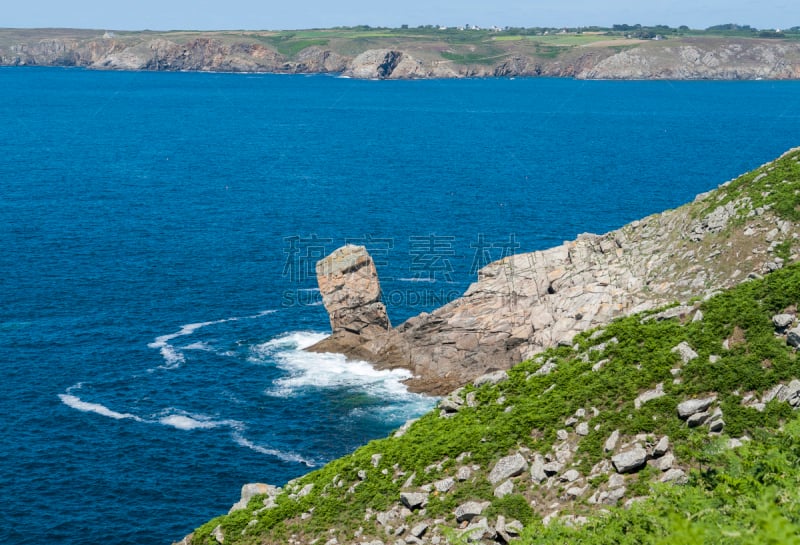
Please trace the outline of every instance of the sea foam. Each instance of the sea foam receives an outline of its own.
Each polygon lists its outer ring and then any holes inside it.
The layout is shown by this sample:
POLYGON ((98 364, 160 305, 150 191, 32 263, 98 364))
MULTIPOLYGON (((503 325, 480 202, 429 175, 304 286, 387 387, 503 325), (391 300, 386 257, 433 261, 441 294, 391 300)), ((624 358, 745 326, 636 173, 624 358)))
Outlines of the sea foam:
POLYGON ((324 339, 327 335, 321 333, 304 331, 299 331, 286 334, 252 348, 251 361, 272 360, 278 368, 285 372, 286 376, 276 379, 266 393, 275 397, 291 397, 301 390, 311 388, 359 388, 376 397, 392 400, 407 399, 410 394, 402 381, 411 377, 411 373, 404 369, 378 370, 366 361, 349 359, 340 354, 307 352, 305 349, 324 339))
POLYGON ((86 402, 76 396, 69 394, 59 394, 59 398, 65 405, 82 412, 91 412, 103 416, 119 420, 126 419, 130 419, 141 422, 143 419, 135 415, 128 413, 121 413, 110 409, 102 404, 86 402))
POLYGON ((234 420, 216 420, 205 415, 190 413, 176 409, 172 408, 163 411, 164 414, 157 419, 158 423, 186 431, 198 429, 212 429, 222 427, 228 427, 236 430, 240 430, 244 429, 244 423, 234 420))

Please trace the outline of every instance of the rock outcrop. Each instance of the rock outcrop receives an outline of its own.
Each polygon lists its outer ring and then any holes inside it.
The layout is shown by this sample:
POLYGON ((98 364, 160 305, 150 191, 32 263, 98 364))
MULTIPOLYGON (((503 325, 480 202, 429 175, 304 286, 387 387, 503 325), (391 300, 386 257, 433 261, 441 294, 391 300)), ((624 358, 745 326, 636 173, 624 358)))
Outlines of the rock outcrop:
MULTIPOLYGON (((749 196, 728 195, 726 183, 719 190, 698 196, 691 204, 637 221, 604 235, 585 234, 552 249, 511 256, 480 269, 478 279, 461 298, 429 313, 423 313, 390 330, 386 319, 378 318, 373 328, 367 328, 362 318, 354 319, 355 326, 345 326, 340 322, 338 306, 331 315, 334 334, 313 349, 336 351, 363 358, 383 368, 405 367, 415 373, 408 386, 417 391, 444 394, 488 372, 506 369, 556 344, 571 344, 576 333, 605 324, 617 317, 651 309, 673 301, 701 297, 782 266, 783 260, 775 254, 780 242, 800 239, 800 225, 781 219, 766 206, 754 206, 749 196)), ((373 287, 365 297, 370 302, 359 315, 370 315, 380 288, 373 287)), ((324 264, 318 276, 323 295, 332 288, 324 264)), ((692 307, 676 307, 665 312, 665 316, 696 315, 692 307)), ((675 348, 684 362, 696 356, 689 346, 675 348)), ((321 263, 329 263, 355 250, 338 250, 321 263)), ((800 156, 800 149, 787 153, 781 160, 796 161, 800 156)), ((767 164, 758 171, 765 176, 774 168, 767 164)))
POLYGON ((789 60, 797 55, 800 49, 796 44, 779 44, 765 40, 747 42, 735 41, 722 45, 703 39, 695 39, 676 45, 656 45, 650 44, 617 53, 575 74, 578 79, 735 79, 794 79, 800 77, 800 65, 789 60))
POLYGON ((314 346, 309 350, 324 352, 332 351, 354 356, 371 355, 370 341, 387 336, 390 330, 390 322, 384 305, 381 301, 381 290, 375 265, 364 246, 347 245, 338 249, 316 264, 317 277, 324 305, 329 314, 332 332, 331 336, 314 346))

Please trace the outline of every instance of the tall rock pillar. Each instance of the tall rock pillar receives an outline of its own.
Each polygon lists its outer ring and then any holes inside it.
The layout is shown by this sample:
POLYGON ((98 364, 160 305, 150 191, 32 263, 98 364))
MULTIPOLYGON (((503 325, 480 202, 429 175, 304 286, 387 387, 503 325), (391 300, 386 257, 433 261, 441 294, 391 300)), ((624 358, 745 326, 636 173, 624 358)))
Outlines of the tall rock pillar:
POLYGON ((362 343, 386 332, 391 326, 384 304, 380 302, 381 296, 381 288, 374 262, 364 246, 347 245, 339 248, 317 263, 316 268, 317 279, 325 308, 329 314, 332 331, 334 336, 346 334, 357 335, 362 343))

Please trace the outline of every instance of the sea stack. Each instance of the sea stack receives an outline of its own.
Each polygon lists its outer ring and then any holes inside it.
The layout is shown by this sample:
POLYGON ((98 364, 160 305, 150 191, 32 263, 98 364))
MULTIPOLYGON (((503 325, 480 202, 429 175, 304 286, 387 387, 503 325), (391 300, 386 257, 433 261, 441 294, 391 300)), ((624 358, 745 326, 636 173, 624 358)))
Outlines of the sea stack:
POLYGON ((339 248, 317 263, 316 268, 317 279, 324 305, 329 315, 332 332, 331 336, 311 348, 312 351, 333 351, 358 356, 358 348, 372 340, 385 335, 391 327, 385 306, 381 301, 381 288, 374 262, 364 246, 347 245, 339 248))

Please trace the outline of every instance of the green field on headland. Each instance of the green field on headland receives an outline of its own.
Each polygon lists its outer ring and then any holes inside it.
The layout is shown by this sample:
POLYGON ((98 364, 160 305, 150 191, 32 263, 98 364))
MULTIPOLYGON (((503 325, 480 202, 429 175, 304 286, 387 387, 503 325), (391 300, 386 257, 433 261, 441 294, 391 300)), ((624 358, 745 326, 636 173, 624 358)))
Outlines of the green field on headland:
POLYGON ((800 28, 760 30, 736 25, 722 25, 703 30, 662 26, 616 25, 611 28, 511 28, 443 27, 428 25, 415 28, 378 28, 366 26, 328 29, 199 31, 193 30, 155 31, 74 30, 68 29, 0 29, 0 65, 81 66, 98 69, 304 73, 343 73, 352 77, 386 79, 516 76, 575 77, 601 79, 795 79, 800 72, 800 28), (604 62, 633 47, 637 56, 604 62), (780 57, 783 61, 775 65, 774 58, 780 57), (370 59, 358 58, 366 53, 370 59))

